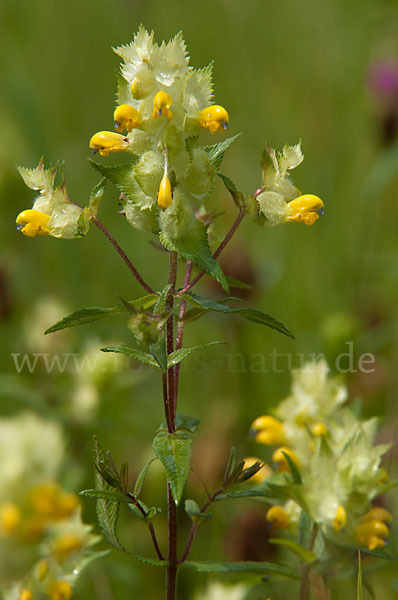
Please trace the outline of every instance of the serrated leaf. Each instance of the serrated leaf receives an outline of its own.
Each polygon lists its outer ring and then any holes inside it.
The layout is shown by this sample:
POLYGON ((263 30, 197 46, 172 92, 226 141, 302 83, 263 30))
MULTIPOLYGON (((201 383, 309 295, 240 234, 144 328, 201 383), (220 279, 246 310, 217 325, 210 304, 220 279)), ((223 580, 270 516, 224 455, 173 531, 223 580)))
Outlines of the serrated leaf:
POLYGON ((135 185, 133 179, 133 166, 139 161, 139 157, 134 155, 129 155, 131 162, 119 165, 108 166, 98 163, 91 159, 88 159, 91 165, 95 169, 104 177, 112 182, 120 192, 124 193, 127 198, 134 199, 136 192, 135 185))
POLYGON ((229 177, 218 172, 217 174, 222 180, 226 188, 232 197, 235 204, 238 208, 242 207, 244 203, 244 197, 242 193, 238 189, 229 177))
POLYGON ((269 542, 274 544, 283 546, 290 550, 298 556, 305 562, 309 564, 315 561, 317 557, 315 554, 301 546, 295 542, 291 540, 284 538, 274 538, 270 539, 269 538, 269 542))
POLYGON ((137 497, 141 494, 146 477, 150 466, 155 460, 158 460, 156 458, 152 458, 142 469, 139 474, 136 481, 133 492, 133 495, 137 497))
POLYGON ((171 238, 167 231, 161 231, 159 235, 160 240, 167 250, 178 252, 181 256, 194 262, 217 280, 228 293, 229 288, 224 274, 219 263, 213 257, 209 247, 207 231, 205 225, 196 218, 195 222, 185 236, 180 237, 179 239, 171 238))
MULTIPOLYGON (((45 331, 45 335, 51 333, 68 328, 96 321, 112 314, 121 314, 127 312, 127 308, 122 304, 109 308, 97 307, 89 307, 81 309, 72 313, 56 323, 45 331)), ((147 309, 155 303, 158 297, 156 294, 149 294, 136 300, 129 301, 128 303, 131 307, 147 309)))
POLYGON ((154 367, 159 368, 158 364, 151 354, 147 353, 131 348, 124 346, 118 345, 120 346, 105 347, 101 349, 102 352, 106 352, 121 353, 129 357, 154 367))
POLYGON ((233 572, 248 573, 268 573, 282 576, 298 580, 302 577, 294 570, 287 567, 280 566, 271 563, 247 561, 235 562, 231 562, 191 561, 186 561, 180 565, 201 573, 229 573, 233 572))
POLYGON ((231 137, 227 138, 221 142, 211 145, 201 147, 206 153, 208 156, 217 171, 220 167, 226 151, 230 146, 241 134, 239 133, 231 137))
POLYGON ((133 512, 135 516, 144 522, 148 523, 152 520, 159 514, 162 512, 162 509, 157 507, 152 507, 148 508, 141 500, 140 504, 147 514, 144 516, 137 506, 138 505, 133 504, 129 504, 129 509, 133 512))
POLYGON ((166 309, 166 304, 167 298, 172 287, 172 284, 167 284, 162 290, 157 298, 157 300, 153 309, 153 313, 156 314, 161 314, 165 313, 166 309))
POLYGON ((167 356, 167 368, 172 367, 178 364, 192 353, 197 351, 208 347, 213 345, 225 343, 225 342, 215 341, 188 348, 182 348, 173 352, 167 356))
POLYGON ((294 339, 293 335, 285 325, 273 317, 258 309, 246 308, 232 308, 215 301, 203 298, 191 292, 185 293, 180 296, 197 307, 201 307, 203 310, 223 313, 226 314, 236 314, 250 321, 267 326, 280 332, 294 339))
POLYGON ((105 191, 106 185, 106 178, 102 178, 100 182, 92 189, 89 200, 89 210, 92 215, 96 216, 98 212, 100 201, 102 198, 105 191))
MULTIPOLYGON (((115 547, 121 550, 124 550, 117 537, 116 529, 119 513, 119 507, 120 503, 118 501, 106 500, 102 498, 98 498, 96 504, 97 516, 100 527, 108 541, 115 547)), ((94 465, 104 461, 104 455, 96 437, 94 437, 94 465)), ((95 468, 95 477, 96 489, 105 491, 111 490, 110 486, 106 483, 100 474, 95 468)))
POLYGON ((150 349, 153 357, 160 368, 163 372, 167 372, 167 359, 166 344, 165 335, 160 335, 156 344, 151 344, 150 349))
POLYGON ((181 499, 182 494, 188 475, 190 467, 191 451, 191 440, 188 434, 178 431, 174 433, 168 433, 162 430, 158 432, 153 441, 153 447, 156 455, 160 460, 165 468, 172 493, 174 501, 178 505, 181 499))
POLYGON ((127 496, 116 490, 112 489, 88 489, 80 492, 79 491, 79 495, 86 497, 95 498, 100 498, 105 500, 109 500, 113 501, 118 502, 130 503, 132 501, 127 496))

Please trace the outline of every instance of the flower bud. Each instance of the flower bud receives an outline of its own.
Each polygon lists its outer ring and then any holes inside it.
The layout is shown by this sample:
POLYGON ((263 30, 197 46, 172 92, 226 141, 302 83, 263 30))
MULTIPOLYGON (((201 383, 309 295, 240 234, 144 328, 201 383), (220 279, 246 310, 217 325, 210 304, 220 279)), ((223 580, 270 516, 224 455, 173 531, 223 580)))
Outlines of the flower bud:
POLYGON ((313 225, 319 217, 319 216, 324 214, 324 203, 319 197, 311 194, 302 195, 288 203, 288 208, 290 212, 289 216, 287 217, 289 221, 298 222, 302 222, 308 225, 313 225))
POLYGON ((11 502, 6 502, 0 506, 0 536, 2 535, 6 537, 12 534, 16 530, 20 523, 21 519, 21 514, 19 509, 15 503, 11 502))
POLYGON ((25 589, 22 590, 18 598, 18 600, 32 600, 33 597, 31 592, 30 590, 25 588, 25 589))
POLYGON ((289 516, 285 509, 279 506, 273 506, 267 511, 266 516, 266 520, 271 524, 273 528, 278 529, 285 529, 289 527, 290 523, 289 516))
POLYGON ((229 117, 228 112, 221 106, 217 105, 213 105, 204 109, 200 112, 200 116, 199 121, 200 126, 209 130, 212 135, 217 131, 224 130, 228 128, 229 117))
POLYGON ((244 469, 248 469, 257 463, 260 463, 261 465, 260 469, 249 478, 254 483, 261 483, 265 480, 272 475, 272 470, 267 464, 263 463, 260 459, 253 457, 248 457, 244 459, 244 469))
POLYGON ((325 424, 321 422, 317 423, 315 423, 311 428, 311 432, 312 432, 314 436, 319 437, 325 436, 327 433, 327 428, 325 424))
POLYGON ((133 128, 137 128, 139 125, 139 114, 137 109, 130 105, 126 104, 122 104, 115 109, 113 117, 115 122, 115 129, 120 132, 125 131, 130 132, 133 128))
POLYGON ((50 590, 50 596, 51 600, 68 600, 72 597, 73 591, 69 583, 60 579, 59 581, 55 581, 50 590))
POLYGON ((16 221, 17 225, 17 229, 27 237, 34 237, 37 235, 41 236, 45 235, 49 235, 50 231, 48 228, 48 223, 50 219, 50 216, 40 211, 32 209, 28 209, 20 213, 17 217, 16 221))
POLYGON ((385 509, 381 507, 374 507, 361 518, 365 521, 370 521, 375 520, 380 521, 386 523, 392 523, 392 516, 390 512, 385 509))
POLYGON ((102 156, 106 156, 112 153, 122 151, 129 147, 129 141, 126 137, 114 132, 102 131, 93 135, 90 141, 89 145, 93 152, 94 153, 98 152, 102 156))
POLYGON ((171 187, 170 180, 168 176, 167 172, 165 172, 160 184, 157 199, 158 203, 162 210, 164 210, 169 207, 172 203, 173 198, 172 197, 171 187))
POLYGON ((172 103, 172 99, 170 95, 164 91, 160 91, 155 94, 153 105, 153 112, 152 117, 156 119, 160 116, 166 116, 170 120, 174 117, 170 109, 172 103))

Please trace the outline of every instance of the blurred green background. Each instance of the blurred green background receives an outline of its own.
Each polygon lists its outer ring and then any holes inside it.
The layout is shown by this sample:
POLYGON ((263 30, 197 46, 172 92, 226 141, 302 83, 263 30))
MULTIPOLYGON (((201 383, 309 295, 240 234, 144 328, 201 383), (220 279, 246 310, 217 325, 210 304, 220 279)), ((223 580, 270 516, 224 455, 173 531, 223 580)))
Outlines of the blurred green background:
MULTIPOLYGON (((313 228, 297 225, 262 230, 247 219, 221 261, 227 273, 255 285, 256 291, 245 295, 244 301, 281 319, 296 335, 294 342, 262 327, 220 316, 207 316, 189 329, 184 342, 189 345, 222 338, 229 344, 190 361, 182 368, 181 411, 201 417, 202 424, 196 436, 195 467, 215 487, 231 444, 237 445, 240 454, 267 457, 267 450, 254 444, 247 438, 251 421, 287 395, 290 383, 289 369, 314 353, 325 353, 334 372, 338 355, 352 351, 353 367, 346 377, 352 399, 361 398, 364 415, 378 414, 382 419, 381 437, 388 441, 395 437, 398 351, 397 286, 398 98, 388 94, 373 72, 398 59, 398 4, 392 0, 312 0, 272 2, 268 0, 203 0, 199 3, 160 0, 2 1, 0 8, 1 70, 0 93, 0 206, 2 227, 0 247, 1 411, 4 416, 28 407, 63 422, 70 446, 70 462, 64 478, 74 488, 90 487, 90 437, 94 430, 119 462, 128 458, 134 475, 150 454, 151 438, 162 417, 159 380, 143 368, 131 364, 129 370, 100 383, 100 401, 88 418, 79 416, 79 398, 70 399, 77 373, 46 373, 43 364, 31 374, 25 369, 17 375, 12 353, 57 352, 81 353, 88 342, 96 347, 111 342, 132 342, 123 318, 79 328, 55 341, 40 341, 51 303, 60 303, 66 313, 85 306, 113 306, 120 295, 129 300, 143 294, 111 246, 94 227, 86 238, 74 241, 23 238, 14 228, 15 215, 32 204, 33 196, 20 179, 15 165, 36 166, 42 154, 48 164, 64 159, 69 195, 84 204, 98 177, 88 164, 88 140, 95 131, 112 128, 118 59, 110 48, 129 41, 141 22, 154 31, 158 43, 182 29, 195 68, 215 60, 215 100, 229 110, 230 134, 243 133, 226 156, 223 169, 245 193, 253 193, 262 181, 259 160, 265 139, 276 148, 301 140, 306 160, 295 174, 295 183, 303 192, 317 194, 325 201, 326 213, 313 228), (358 359, 366 352, 375 357, 368 374, 358 370, 358 359), (44 326, 37 316, 41 305, 44 326)), ((82 578, 75 596, 109 600, 136 594, 149 600, 162 596, 162 573, 150 572, 114 552, 109 558, 91 567, 82 578)), ((216 518, 200 532, 192 556, 198 558, 251 558, 249 516, 256 520, 251 504, 215 509, 216 518)), ((131 229, 117 212, 117 192, 109 186, 101 210, 101 217, 151 285, 160 290, 167 277, 166 258, 149 244, 150 237, 131 229)), ((150 554, 145 527, 123 515, 123 540, 138 553, 150 554)), ((282 598, 289 586, 271 583, 255 588, 251 598, 282 598)), ((236 210, 221 187, 215 190, 226 211, 219 228, 226 232, 236 210)), ((184 576, 180 580, 182 598, 191 598, 204 579, 184 576)), ((164 483, 160 474, 150 480, 147 492, 162 502, 164 483)), ((274 558, 272 546, 260 542, 257 559, 274 558)), ((195 477, 189 482, 188 497, 204 498, 195 477)), ((202 295, 221 294, 211 282, 201 280, 202 295)), ((86 520, 95 521, 93 505, 85 503, 86 520)), ((347 356, 339 366, 349 369, 347 356)), ((161 537, 166 533, 159 517, 161 537)), ((212 141, 204 131, 204 144, 212 141)), ((355 588, 347 588, 347 599, 355 588)))

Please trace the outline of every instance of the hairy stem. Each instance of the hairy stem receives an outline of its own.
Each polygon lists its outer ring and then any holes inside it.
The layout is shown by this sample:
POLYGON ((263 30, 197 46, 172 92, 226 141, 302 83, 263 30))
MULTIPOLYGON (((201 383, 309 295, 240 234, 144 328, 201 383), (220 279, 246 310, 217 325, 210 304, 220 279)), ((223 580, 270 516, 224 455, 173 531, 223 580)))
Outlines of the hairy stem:
MULTIPOLYGON (((233 236, 244 217, 246 213, 246 208, 241 208, 237 216, 230 229, 221 243, 213 255, 214 258, 217 258, 221 253, 229 242, 233 236)), ((186 285, 180 290, 176 293, 179 294, 185 293, 188 291, 207 273, 204 269, 197 274, 191 282, 186 285)))
MULTIPOLYGON (((166 600, 175 600, 176 596, 177 570, 178 565, 177 556, 177 509, 170 486, 168 483, 168 558, 166 596, 166 600)), ((168 357, 174 350, 174 316, 173 312, 175 291, 177 274, 177 252, 169 252, 169 278, 168 283, 172 285, 166 300, 166 311, 172 311, 166 325, 166 351, 168 357)), ((168 430, 170 434, 175 431, 176 396, 175 383, 175 367, 169 367, 163 384, 167 386, 168 408, 168 430)))
POLYGON ((119 254, 126 265, 140 284, 148 293, 153 294, 157 294, 143 279, 128 257, 102 222, 97 219, 97 217, 92 216, 91 219, 96 226, 105 236, 110 242, 119 254))

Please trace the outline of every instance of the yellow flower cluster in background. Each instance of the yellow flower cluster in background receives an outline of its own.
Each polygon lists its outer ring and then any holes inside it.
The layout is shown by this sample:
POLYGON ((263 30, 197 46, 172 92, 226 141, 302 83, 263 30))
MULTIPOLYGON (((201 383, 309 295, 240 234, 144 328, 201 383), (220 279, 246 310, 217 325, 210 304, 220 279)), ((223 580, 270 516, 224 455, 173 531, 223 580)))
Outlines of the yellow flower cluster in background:
MULTIPOLYGON (((380 507, 372 507, 371 502, 384 490, 387 474, 380 464, 382 455, 388 450, 388 445, 372 445, 378 423, 374 418, 361 422, 344 404, 347 398, 347 391, 338 378, 329 378, 326 361, 308 364, 292 373, 293 381, 290 396, 280 403, 273 415, 262 415, 253 421, 252 430, 256 442, 268 446, 278 446, 272 452, 273 473, 267 465, 267 477, 263 479, 263 486, 270 482, 280 482, 280 478, 292 477, 294 468, 301 478, 299 503, 291 500, 280 506, 271 506, 266 515, 267 520, 275 530, 296 527, 302 506, 324 533, 337 543, 365 546, 370 550, 384 547, 389 534, 389 528, 392 518, 388 510, 380 507)), ((262 484, 258 477, 256 483, 262 484)))
POLYGON ((91 533, 91 528, 82 522, 79 497, 63 489, 56 480, 64 456, 64 444, 60 428, 54 423, 49 423, 30 413, 26 413, 17 417, 0 420, 0 448, 2 459, 0 466, 0 475, 4 484, 0 492, 0 582, 5 600, 69 600, 72 595, 72 589, 82 563, 96 555, 88 549, 100 539, 91 533))

